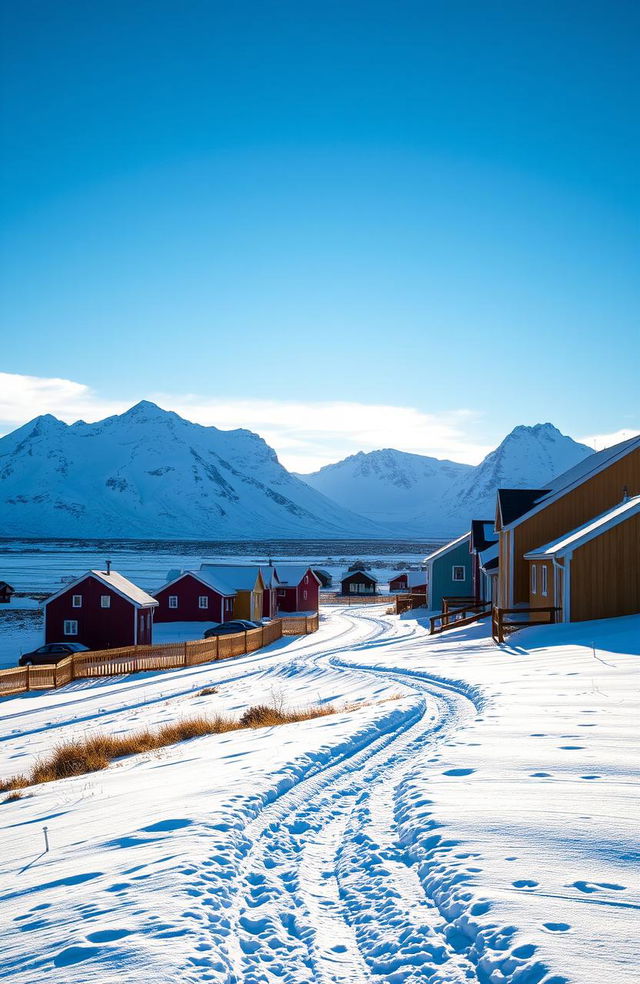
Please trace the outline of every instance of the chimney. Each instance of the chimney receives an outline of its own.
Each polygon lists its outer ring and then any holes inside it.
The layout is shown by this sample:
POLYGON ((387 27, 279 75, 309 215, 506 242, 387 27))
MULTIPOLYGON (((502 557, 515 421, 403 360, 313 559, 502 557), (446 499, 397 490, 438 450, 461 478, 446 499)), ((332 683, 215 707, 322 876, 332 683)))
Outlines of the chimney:
POLYGON ((111 560, 106 560, 106 575, 109 576, 111 572, 111 560))
POLYGON ((625 503, 630 499, 628 487, 626 484, 623 488, 623 493, 622 502, 625 503))

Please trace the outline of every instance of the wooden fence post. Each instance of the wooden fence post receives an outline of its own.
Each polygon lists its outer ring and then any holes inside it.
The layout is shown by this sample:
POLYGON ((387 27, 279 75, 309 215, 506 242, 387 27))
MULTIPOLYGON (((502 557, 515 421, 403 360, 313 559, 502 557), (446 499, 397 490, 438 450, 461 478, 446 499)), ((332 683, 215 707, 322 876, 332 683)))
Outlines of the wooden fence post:
POLYGON ((30 664, 27 664, 26 669, 26 690, 29 691, 30 689, 30 664))
POLYGON ((244 654, 246 655, 248 651, 247 636, 247 630, 245 630, 244 633, 244 654))

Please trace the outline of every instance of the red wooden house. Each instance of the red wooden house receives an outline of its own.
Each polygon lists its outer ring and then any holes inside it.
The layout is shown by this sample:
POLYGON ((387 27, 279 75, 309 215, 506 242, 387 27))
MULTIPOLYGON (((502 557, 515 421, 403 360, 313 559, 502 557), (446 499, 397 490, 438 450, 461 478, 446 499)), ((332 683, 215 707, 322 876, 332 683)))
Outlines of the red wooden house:
POLYGON ((154 609, 158 603, 155 599, 116 571, 109 570, 103 571, 89 571, 49 597, 44 603, 45 625, 45 642, 78 642, 92 649, 106 649, 143 644, 151 644, 154 609))
POLYGON ((390 593, 407 592, 426 595, 427 587, 427 579, 426 572, 422 571, 406 571, 398 574, 391 578, 389 582, 389 589, 390 593))
POLYGON ((318 611, 320 581, 310 567, 302 565, 278 565, 276 570, 278 579, 277 591, 278 612, 311 611, 318 611))
POLYGON ((155 616, 156 622, 187 622, 200 621, 221 623, 233 618, 233 603, 236 592, 211 572, 206 570, 185 571, 170 581, 156 592, 158 607, 155 616))

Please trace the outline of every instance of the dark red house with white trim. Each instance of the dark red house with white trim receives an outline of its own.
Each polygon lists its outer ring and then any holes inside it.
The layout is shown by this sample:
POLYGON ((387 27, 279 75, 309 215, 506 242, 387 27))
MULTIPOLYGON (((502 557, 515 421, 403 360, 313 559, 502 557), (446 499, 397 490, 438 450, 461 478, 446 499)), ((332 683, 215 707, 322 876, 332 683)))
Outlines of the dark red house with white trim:
POLYGON ((278 612, 311 611, 318 611, 320 581, 310 567, 301 565, 282 566, 278 565, 276 569, 278 579, 277 590, 278 612))
POLYGON ((109 569, 105 571, 89 571, 48 598, 44 603, 45 629, 45 642, 78 642, 92 649, 108 649, 134 645, 151 644, 154 610, 159 602, 122 575, 109 569))
POLYGON ((221 623, 233 618, 233 600, 237 592, 225 584, 211 573, 205 570, 183 572, 156 592, 158 608, 155 614, 155 622, 192 622, 197 621, 221 623))
POLYGON ((427 587, 427 576, 425 571, 406 571, 398 574, 389 580, 389 589, 391 593, 402 592, 408 592, 426 595, 427 587))
POLYGON ((278 592, 279 582, 276 570, 272 564, 260 567, 264 583, 263 604, 263 609, 262 614, 263 618, 276 618, 278 609, 278 592))

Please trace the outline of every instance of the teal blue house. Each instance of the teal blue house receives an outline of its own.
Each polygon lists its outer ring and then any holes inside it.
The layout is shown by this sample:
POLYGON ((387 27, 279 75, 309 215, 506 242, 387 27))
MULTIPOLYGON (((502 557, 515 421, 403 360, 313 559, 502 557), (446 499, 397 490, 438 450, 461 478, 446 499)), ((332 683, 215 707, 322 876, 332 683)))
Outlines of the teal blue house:
POLYGON ((424 561, 427 571, 427 608, 432 611, 441 611, 443 598, 468 598, 473 595, 472 572, 472 556, 470 552, 470 531, 430 554, 424 561))

